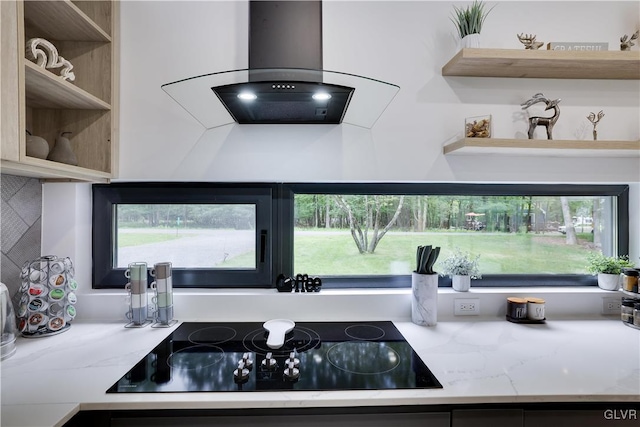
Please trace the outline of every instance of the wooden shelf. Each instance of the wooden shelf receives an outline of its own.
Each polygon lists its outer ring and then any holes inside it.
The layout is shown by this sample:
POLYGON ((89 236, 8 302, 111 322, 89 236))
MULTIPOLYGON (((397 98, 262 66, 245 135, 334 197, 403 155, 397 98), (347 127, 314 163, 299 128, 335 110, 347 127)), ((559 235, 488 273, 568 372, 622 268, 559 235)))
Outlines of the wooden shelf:
POLYGON ((65 164, 31 157, 25 157, 19 162, 14 162, 6 160, 2 160, 0 164, 3 173, 52 180, 73 180, 97 182, 108 182, 113 175, 110 173, 65 164))
POLYGON ((110 110, 110 105, 73 84, 66 81, 47 70, 42 68, 31 61, 24 59, 25 71, 25 91, 29 107, 35 108, 74 109, 87 109, 110 110))
POLYGON ((568 51, 465 48, 456 54, 442 69, 442 76, 494 77, 527 78, 584 79, 612 79, 635 80, 640 79, 640 51, 568 51))
POLYGON ((77 41, 88 41, 111 42, 111 36, 107 33, 73 3, 68 0, 62 1, 25 1, 24 6, 25 16, 28 17, 27 23, 36 28, 42 33, 41 36, 50 39, 60 41, 70 40, 77 41))
POLYGON ((601 158, 624 157, 640 157, 640 141, 597 141, 575 140, 550 140, 508 139, 486 138, 465 138, 443 146, 443 154, 448 155, 516 155, 558 157, 594 157, 601 158))

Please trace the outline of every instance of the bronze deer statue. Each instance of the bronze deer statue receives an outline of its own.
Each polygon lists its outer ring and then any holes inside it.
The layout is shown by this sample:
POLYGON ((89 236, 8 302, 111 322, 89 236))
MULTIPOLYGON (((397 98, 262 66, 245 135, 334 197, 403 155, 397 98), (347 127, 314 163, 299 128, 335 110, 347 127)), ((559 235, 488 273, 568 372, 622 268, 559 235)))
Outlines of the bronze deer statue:
POLYGON ((538 93, 521 105, 523 110, 539 102, 544 102, 546 105, 545 111, 553 109, 555 113, 550 117, 545 117, 533 116, 528 119, 529 123, 528 138, 533 139, 534 130, 538 126, 545 126, 547 133, 547 138, 552 141, 552 132, 554 124, 556 123, 560 115, 560 111, 558 105, 561 99, 551 100, 547 99, 542 93, 538 93))
POLYGON ((528 34, 518 34, 517 36, 520 42, 524 44, 525 48, 525 49, 532 50, 537 50, 545 43, 536 41, 536 35, 528 34))

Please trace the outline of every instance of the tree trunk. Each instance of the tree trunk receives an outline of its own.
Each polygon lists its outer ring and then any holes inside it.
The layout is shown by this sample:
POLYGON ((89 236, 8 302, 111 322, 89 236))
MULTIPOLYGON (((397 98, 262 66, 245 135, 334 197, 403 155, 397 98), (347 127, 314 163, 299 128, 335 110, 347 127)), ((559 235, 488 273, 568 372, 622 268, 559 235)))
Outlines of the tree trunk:
POLYGON ((566 235, 566 244, 571 245, 577 245, 577 239, 574 226, 573 225, 572 218, 570 210, 568 198, 566 197, 560 197, 565 227, 566 235))
POLYGON ((595 198, 593 202, 593 211, 592 216, 593 220, 592 225, 593 239, 593 243, 596 248, 601 249, 602 246, 601 231, 600 232, 601 217, 600 198, 595 198))
POLYGON ((327 229, 331 228, 331 223, 330 212, 331 202, 330 204, 331 199, 329 196, 325 196, 326 201, 325 212, 325 228, 327 229))

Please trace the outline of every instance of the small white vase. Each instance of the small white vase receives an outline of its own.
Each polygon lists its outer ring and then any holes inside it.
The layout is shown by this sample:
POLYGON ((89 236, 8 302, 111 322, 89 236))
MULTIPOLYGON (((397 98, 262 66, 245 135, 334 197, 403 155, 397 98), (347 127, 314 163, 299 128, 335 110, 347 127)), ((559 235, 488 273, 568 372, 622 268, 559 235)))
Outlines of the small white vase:
POLYGON ((467 35, 461 39, 461 48, 479 48, 480 46, 480 34, 478 33, 473 33, 475 34, 471 34, 467 35))
POLYGON ((466 292, 470 290, 471 277, 468 275, 453 275, 452 278, 452 286, 455 291, 462 292, 466 292))
POLYGON ((613 274, 599 273, 597 277, 598 286, 602 289, 612 291, 616 291, 620 288, 621 275, 617 274, 613 274))
POLYGON ((78 165, 77 157, 73 151, 70 140, 64 135, 71 133, 69 132, 62 132, 56 140, 55 144, 53 148, 50 152, 47 158, 49 160, 68 164, 76 166, 78 165))
POLYGON ((433 326, 437 324, 437 304, 438 278, 438 274, 420 274, 412 272, 412 322, 418 325, 427 326, 433 326))

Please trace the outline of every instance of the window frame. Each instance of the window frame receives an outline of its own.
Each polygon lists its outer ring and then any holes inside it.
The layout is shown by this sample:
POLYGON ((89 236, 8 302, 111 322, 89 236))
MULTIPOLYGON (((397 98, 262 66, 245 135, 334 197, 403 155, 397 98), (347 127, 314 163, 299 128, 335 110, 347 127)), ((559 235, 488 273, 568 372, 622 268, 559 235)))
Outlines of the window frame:
POLYGON ((256 204, 256 269, 217 269, 172 267, 173 288, 226 288, 231 287, 254 288, 268 287, 264 283, 274 283, 273 260, 272 248, 277 247, 277 225, 275 219, 274 194, 275 188, 273 184, 225 184, 203 183, 128 183, 94 184, 92 188, 93 223, 92 236, 93 265, 92 274, 93 289, 123 288, 127 281, 124 275, 126 268, 113 267, 117 222, 115 214, 115 206, 119 204, 256 204))
MULTIPOLYGON (((294 197, 296 193, 307 194, 426 195, 513 196, 613 196, 617 231, 614 243, 618 255, 629 255, 629 186, 625 184, 496 184, 461 183, 395 183, 391 182, 349 183, 167 183, 146 182, 132 183, 93 184, 93 288, 122 288, 126 282, 123 268, 113 268, 114 205, 120 203, 150 204, 187 203, 227 203, 231 200, 240 203, 258 195, 269 198, 261 201, 262 206, 268 206, 268 221, 261 220, 258 211, 256 221, 256 254, 265 261, 258 263, 259 277, 250 278, 246 271, 236 270, 174 268, 174 288, 275 288, 277 275, 294 276, 293 270, 294 248, 294 197), (265 239, 261 241, 259 223, 267 230, 265 239)), ((474 283, 474 287, 553 286, 597 286, 596 276, 573 274, 489 274, 474 283)), ((410 288, 410 275, 377 275, 373 276, 339 276, 322 278, 324 288, 410 288)), ((439 287, 451 287, 451 278, 439 277, 439 287)))
MULTIPOLYGON (((466 183, 292 183, 283 185, 282 202, 285 206, 286 220, 293 225, 294 215, 294 197, 296 193, 305 194, 347 194, 370 195, 423 195, 508 196, 613 196, 617 232, 615 237, 614 246, 617 251, 616 255, 629 255, 629 186, 622 184, 489 184, 466 183)), ((474 281, 474 287, 518 287, 575 286, 597 286, 597 278, 591 275, 569 274, 483 274, 482 280, 474 281)), ((411 275, 384 275, 362 276, 338 276, 323 278, 323 287, 330 288, 411 288, 411 275)), ((284 253, 291 253, 290 257, 283 260, 283 271, 293 271, 294 230, 291 226, 291 231, 281 235, 280 242, 284 253)), ((450 277, 438 277, 439 287, 452 287, 450 277)))

